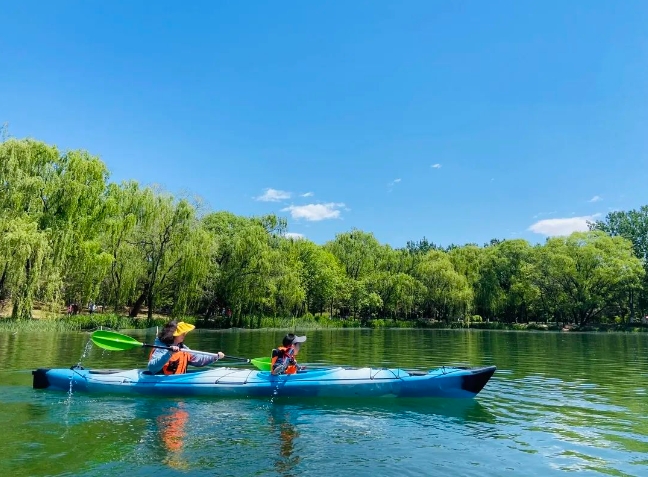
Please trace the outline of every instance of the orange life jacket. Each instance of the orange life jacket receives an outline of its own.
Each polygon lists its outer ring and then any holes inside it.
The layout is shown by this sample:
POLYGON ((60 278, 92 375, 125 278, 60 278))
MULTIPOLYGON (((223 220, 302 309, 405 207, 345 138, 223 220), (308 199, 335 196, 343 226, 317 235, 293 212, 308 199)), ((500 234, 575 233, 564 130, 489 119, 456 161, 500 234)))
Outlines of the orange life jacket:
MULTIPOLYGON (((285 347, 282 346, 277 348, 278 353, 273 353, 271 364, 273 369, 275 364, 279 358, 283 358, 288 354, 289 350, 293 349, 293 346, 285 347)), ((290 354, 291 361, 282 374, 297 374, 297 364, 293 356, 290 354)))
MULTIPOLYGON (((173 352, 170 358, 164 366, 162 367, 161 372, 166 375, 180 374, 184 374, 187 369, 189 358, 190 358, 189 353, 181 350, 177 352, 173 352)), ((151 358, 155 349, 152 349, 150 354, 149 359, 151 358)))

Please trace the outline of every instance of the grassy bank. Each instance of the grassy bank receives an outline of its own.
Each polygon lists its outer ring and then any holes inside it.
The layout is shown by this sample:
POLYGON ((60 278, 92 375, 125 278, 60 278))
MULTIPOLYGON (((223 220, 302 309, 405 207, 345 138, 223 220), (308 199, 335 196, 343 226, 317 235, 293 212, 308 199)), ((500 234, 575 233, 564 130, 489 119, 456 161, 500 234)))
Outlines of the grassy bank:
MULTIPOLYGON (((576 332, 580 331, 613 332, 648 332, 648 326, 644 324, 600 324, 579 328, 571 326, 565 329, 562 324, 481 322, 476 323, 458 322, 449 323, 437 321, 422 320, 418 321, 404 321, 388 319, 376 319, 364 322, 352 319, 330 319, 326 317, 313 317, 291 318, 254 316, 231 319, 220 317, 216 319, 206 319, 186 316, 177 319, 193 324, 202 329, 229 329, 233 328, 252 329, 296 329, 305 330, 347 328, 360 328, 371 329, 386 328, 463 329, 530 331, 563 331, 576 332)), ((92 315, 84 314, 69 316, 53 315, 43 316, 29 320, 15 320, 8 318, 0 318, 0 332, 90 331, 103 328, 115 330, 132 329, 144 329, 163 325, 171 318, 157 315, 151 321, 144 317, 133 318, 114 314, 97 313, 92 315)))

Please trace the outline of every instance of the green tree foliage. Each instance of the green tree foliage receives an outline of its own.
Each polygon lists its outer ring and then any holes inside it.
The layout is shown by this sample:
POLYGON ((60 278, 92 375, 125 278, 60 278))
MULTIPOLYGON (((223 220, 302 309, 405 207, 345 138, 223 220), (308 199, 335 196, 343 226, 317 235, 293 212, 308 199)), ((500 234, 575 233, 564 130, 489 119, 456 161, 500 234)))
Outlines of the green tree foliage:
POLYGON ((639 259, 633 255, 631 244, 621 237, 611 237, 600 231, 593 231, 588 233, 576 233, 564 238, 553 238, 548 240, 545 246, 536 250, 529 275, 531 284, 536 289, 547 312, 566 316, 570 321, 582 326, 606 314, 627 315, 628 292, 639 288, 645 272, 639 259))
POLYGON ((438 250, 427 252, 415 271, 416 276, 426 289, 423 295, 423 309, 424 315, 432 318, 449 320, 460 318, 470 312, 473 294, 466 277, 456 271, 447 253, 438 250))
POLYGON ((312 313, 322 313, 332 308, 340 299, 341 288, 345 278, 345 271, 334 254, 308 240, 299 239, 293 241, 298 253, 298 258, 302 265, 302 280, 306 295, 306 311, 312 313))
POLYGON ((603 231, 612 236, 618 236, 623 237, 632 243, 634 252, 637 257, 642 260, 645 271, 646 269, 641 289, 636 293, 632 293, 630 298, 632 313, 633 317, 638 307, 644 314, 648 308, 648 206, 642 206, 638 210, 622 211, 617 211, 609 213, 604 220, 590 224, 590 229, 603 231))
POLYGON ((84 151, 72 151, 62 154, 56 148, 37 141, 11 139, 0 144, 0 182, 2 186, 1 227, 9 232, 3 239, 5 280, 2 285, 10 288, 13 301, 13 317, 26 318, 31 316, 34 296, 38 295, 55 302, 64 289, 75 289, 85 298, 97 292, 97 286, 90 283, 89 276, 99 280, 108 263, 108 258, 98 245, 97 239, 100 231, 102 204, 107 170, 101 161, 84 151))
POLYGON ((272 321, 307 314, 318 319, 351 319, 367 323, 385 317, 399 320, 480 321, 473 317, 509 322, 544 321, 572 322, 582 326, 623 316, 628 321, 648 311, 648 207, 609 214, 605 220, 591 224, 592 231, 548 240, 545 244, 533 246, 523 240, 493 240, 482 247, 474 244, 440 247, 424 238, 398 249, 380 244, 373 234, 357 229, 342 233, 324 245, 288 237, 286 219, 272 215, 242 217, 223 211, 204 213, 196 203, 133 181, 112 184, 103 161, 83 150, 60 152, 56 147, 30 139, 4 139, 0 144, 0 304, 11 303, 14 318, 29 319, 36 305, 62 311, 64 304, 97 302, 134 318, 144 315, 151 321, 154 313, 201 316, 219 326, 243 326, 250 323, 249 316, 272 321))
POLYGON ((518 239, 495 242, 483 249, 480 274, 476 284, 476 310, 477 314, 493 319, 498 319, 509 322, 517 321, 520 317, 526 320, 528 302, 524 299, 525 291, 525 278, 522 272, 524 264, 528 262, 532 248, 526 241, 518 239))

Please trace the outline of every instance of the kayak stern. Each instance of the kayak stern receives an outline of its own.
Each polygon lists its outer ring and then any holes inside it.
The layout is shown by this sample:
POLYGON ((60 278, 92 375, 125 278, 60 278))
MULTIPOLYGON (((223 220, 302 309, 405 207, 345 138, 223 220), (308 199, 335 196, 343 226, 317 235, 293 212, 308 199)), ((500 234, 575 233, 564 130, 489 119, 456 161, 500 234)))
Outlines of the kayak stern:
POLYGON ((39 368, 33 371, 32 370, 33 380, 33 389, 45 389, 51 386, 47 374, 50 370, 49 368, 39 368))

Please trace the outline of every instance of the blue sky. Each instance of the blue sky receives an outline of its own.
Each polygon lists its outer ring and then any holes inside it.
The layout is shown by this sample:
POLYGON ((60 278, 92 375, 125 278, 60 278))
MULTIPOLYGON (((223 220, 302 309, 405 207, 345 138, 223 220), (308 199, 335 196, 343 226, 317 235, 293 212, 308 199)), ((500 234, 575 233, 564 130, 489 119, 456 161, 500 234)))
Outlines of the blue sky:
POLYGON ((321 244, 354 227, 373 233, 380 242, 399 247, 424 236, 440 245, 487 242, 492 238, 524 238, 532 242, 544 241, 545 236, 581 228, 588 218, 602 217, 611 210, 636 208, 648 203, 648 1, 413 1, 245 2, 229 1, 83 2, 6 1, 0 15, 0 123, 8 122, 11 136, 30 136, 66 148, 82 148, 100 156, 108 164, 113 182, 132 178, 144 184, 156 183, 177 194, 189 192, 201 196, 212 210, 227 210, 240 215, 275 213, 288 218, 289 230, 321 244))

